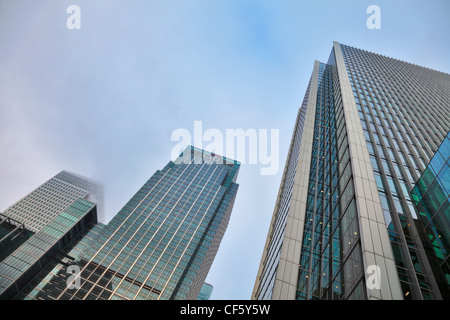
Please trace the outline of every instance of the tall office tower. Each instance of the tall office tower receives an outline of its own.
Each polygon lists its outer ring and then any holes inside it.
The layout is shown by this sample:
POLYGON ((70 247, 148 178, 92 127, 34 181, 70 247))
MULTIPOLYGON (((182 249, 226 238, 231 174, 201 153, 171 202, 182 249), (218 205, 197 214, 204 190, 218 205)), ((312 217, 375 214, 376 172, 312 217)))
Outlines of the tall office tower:
POLYGON ((28 231, 25 225, 10 218, 5 218, 0 224, 0 232, 7 231, 3 239, 7 240, 6 244, 2 242, 0 258, 0 300, 11 299, 31 281, 35 278, 37 274, 59 254, 62 248, 78 242, 80 235, 86 234, 97 222, 97 218, 96 205, 82 198, 78 198, 72 203, 57 215, 42 228, 36 232, 28 231))
POLYGON ((424 245, 425 251, 430 262, 432 270, 443 298, 447 300, 450 299, 450 223, 450 130, 449 132, 411 192, 413 201, 416 206, 419 218, 416 222, 424 245))
POLYGON ((79 236, 89 231, 97 222, 97 205, 90 201, 103 202, 103 188, 97 183, 91 180, 67 171, 62 171, 13 205, 0 215, 0 299, 9 299, 16 295, 31 279, 69 243, 76 242, 79 236))
POLYGON ((103 187, 97 182, 69 171, 63 170, 4 211, 3 214, 8 217, 26 225, 27 229, 33 232, 37 232, 65 209, 78 198, 83 198, 98 205, 98 218, 101 222, 103 218, 103 187))
POLYGON ((71 259, 55 263, 36 277, 31 285, 17 295, 18 299, 97 299, 101 300, 130 299, 142 300, 147 299, 197 299, 227 226, 238 187, 236 183, 240 163, 189 146, 176 161, 170 161, 164 168, 153 175, 107 225, 92 229, 88 240, 80 242, 64 251, 64 256, 71 259), (67 268, 69 264, 75 268, 79 268, 78 284, 68 285, 68 273, 67 268))
MULTIPOLYGON (((271 223, 251 299, 440 299, 445 297, 433 270, 437 265, 426 256, 434 253, 429 251, 423 224, 418 223, 419 219, 410 192, 450 128, 450 75, 334 42, 327 64, 316 61, 303 103, 299 111, 271 223)), ((445 223, 439 230, 448 230, 448 210, 446 219, 436 219, 436 223, 445 223)), ((448 260, 445 273, 449 282, 448 260)))

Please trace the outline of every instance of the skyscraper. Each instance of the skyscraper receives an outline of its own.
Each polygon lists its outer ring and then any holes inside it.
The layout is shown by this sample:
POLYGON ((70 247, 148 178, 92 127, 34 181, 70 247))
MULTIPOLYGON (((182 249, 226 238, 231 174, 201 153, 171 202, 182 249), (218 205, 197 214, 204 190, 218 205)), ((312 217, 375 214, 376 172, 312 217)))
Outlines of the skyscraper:
MULTIPOLYGON (((418 217, 410 192, 450 128, 450 75, 335 42, 327 64, 316 61, 297 119, 271 223, 251 299, 440 299, 444 296, 433 270, 435 264, 427 258, 423 224, 417 223, 418 217)), ((448 262, 441 261, 441 267, 446 268, 447 286, 449 281, 448 262)), ((448 210, 447 219, 442 229, 448 230, 448 210)))
POLYGON ((83 198, 94 203, 98 204, 98 219, 102 222, 104 209, 103 208, 104 197, 102 185, 95 181, 81 176, 75 173, 63 170, 4 211, 3 214, 8 217, 17 221, 25 224, 28 230, 36 232, 58 215, 74 201, 79 198, 83 198))
POLYGON ((419 218, 415 221, 418 226, 419 234, 423 242, 426 254, 429 261, 440 291, 444 299, 450 299, 450 269, 449 265, 450 247, 450 130, 446 137, 417 182, 411 192, 413 201, 417 209, 419 218))
POLYGON ((55 176, 10 207, 0 216, 0 299, 10 299, 30 281, 43 267, 58 255, 60 249, 73 242, 81 235, 85 233, 97 223, 97 204, 90 201, 95 201, 103 204, 103 188, 98 183, 74 173, 66 171, 62 171, 55 176))
MULTIPOLYGON (((96 208, 95 204, 81 198, 78 198, 58 215, 41 229, 35 233, 26 230, 21 233, 28 233, 13 235, 19 239, 10 238, 7 234, 9 243, 6 247, 6 251, 2 251, 2 255, 0 263, 0 299, 12 299, 28 283, 33 280, 36 275, 40 271, 57 256, 61 249, 75 241, 79 235, 84 233, 90 229, 97 221, 96 208)), ((11 224, 11 221, 5 220, 6 225, 11 224)), ((4 226, 0 226, 3 230, 8 229, 4 226)))
POLYGON ((15 298, 20 299, 98 299, 102 300, 129 299, 197 299, 227 226, 238 187, 236 181, 240 163, 189 146, 176 161, 171 161, 161 170, 156 172, 138 191, 107 225, 99 225, 91 229, 81 241, 71 243, 62 250, 58 260, 54 260, 48 267, 37 275, 15 298), (79 278, 73 284, 69 284, 71 275, 68 271, 69 266, 74 269, 78 269, 79 278))

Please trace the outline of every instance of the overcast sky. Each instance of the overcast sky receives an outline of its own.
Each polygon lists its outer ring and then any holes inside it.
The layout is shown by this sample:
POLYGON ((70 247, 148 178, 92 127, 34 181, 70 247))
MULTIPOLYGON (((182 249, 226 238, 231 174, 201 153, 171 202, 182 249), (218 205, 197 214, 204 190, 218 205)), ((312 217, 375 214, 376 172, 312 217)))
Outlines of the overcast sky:
POLYGON ((226 129, 279 129, 279 169, 276 175, 260 175, 260 165, 243 164, 238 177, 239 189, 229 226, 207 279, 214 287, 211 299, 250 299, 275 202, 298 108, 302 101, 315 60, 327 61, 334 41, 449 73, 450 1, 384 1, 218 0, 162 0, 154 1, 8 0, 0 3, 0 212, 63 169, 102 181, 105 187, 107 223, 157 169, 163 169, 177 143, 170 140, 173 130, 183 128, 193 133, 194 121, 202 121, 203 129, 217 129, 224 133, 226 129), (381 8, 381 30, 368 30, 366 8, 374 3, 381 8), (81 10, 81 29, 69 30, 66 25, 68 5, 77 4, 81 10))

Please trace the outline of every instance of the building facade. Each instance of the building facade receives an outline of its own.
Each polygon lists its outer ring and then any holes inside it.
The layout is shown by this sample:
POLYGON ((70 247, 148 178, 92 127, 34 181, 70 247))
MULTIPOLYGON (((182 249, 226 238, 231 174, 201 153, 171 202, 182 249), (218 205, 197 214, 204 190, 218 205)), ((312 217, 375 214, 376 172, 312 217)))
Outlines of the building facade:
POLYGON ((62 247, 77 238, 79 234, 84 233, 97 223, 97 202, 103 208, 103 187, 95 181, 68 171, 62 171, 34 190, 0 214, 0 299, 10 299, 40 270, 42 266, 52 260, 62 247))
POLYGON ((446 300, 450 300, 450 268, 449 264, 450 248, 450 130, 446 137, 417 182, 411 192, 412 198, 417 210, 419 218, 415 221, 425 249, 426 254, 431 266, 432 271, 437 283, 442 296, 446 300))
POLYGON ((176 161, 170 162, 161 170, 156 172, 115 216, 107 225, 98 225, 88 231, 80 240, 70 243, 61 251, 60 255, 31 281, 15 298, 19 299, 104 300, 148 300, 187 299, 194 300, 198 297, 227 226, 238 187, 236 183, 240 163, 189 146, 176 161), (76 271, 77 277, 68 272, 68 267, 76 271), (69 278, 74 280, 68 284, 69 278))
POLYGON ((299 111, 271 223, 251 299, 442 299, 443 297, 420 235, 423 231, 417 223, 418 217, 410 191, 433 156, 450 128, 450 75, 334 42, 328 63, 316 61, 303 103, 299 111))
POLYGON ((8 208, 3 213, 3 215, 15 220, 26 225, 27 229, 33 232, 37 232, 46 225, 77 199, 82 198, 94 203, 98 204, 98 220, 102 221, 104 212, 103 205, 104 200, 103 191, 103 186, 99 183, 91 179, 89 179, 75 173, 63 170, 8 208))
MULTIPOLYGON (((13 299, 27 284, 33 281, 38 273, 48 264, 52 262, 60 253, 62 249, 66 247, 75 241, 76 242, 80 235, 85 233, 97 223, 97 219, 96 204, 81 198, 78 198, 37 232, 32 232, 26 229, 19 234, 15 234, 13 238, 8 238, 8 245, 6 248, 7 255, 2 255, 2 260, 0 260, 0 300, 6 300, 13 299)), ((2 222, 9 224, 14 221, 7 219, 2 222)), ((16 227, 15 220, 12 225, 16 227)), ((4 225, 0 228, 6 229, 4 225)))
POLYGON ((209 300, 211 296, 213 290, 213 286, 211 284, 205 283, 204 283, 198 296, 197 300, 209 300))

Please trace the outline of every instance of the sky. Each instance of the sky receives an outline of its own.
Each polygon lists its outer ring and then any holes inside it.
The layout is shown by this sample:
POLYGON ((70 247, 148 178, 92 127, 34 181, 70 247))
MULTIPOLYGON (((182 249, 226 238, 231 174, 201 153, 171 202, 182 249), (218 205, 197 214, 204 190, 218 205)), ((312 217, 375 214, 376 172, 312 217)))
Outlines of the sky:
POLYGON ((274 207, 298 109, 302 102, 315 60, 327 62, 334 41, 444 72, 450 73, 450 2, 446 0, 415 1, 411 0, 380 1, 228 0, 102 0, 92 1, 70 0, 0 0, 0 211, 4 210, 60 171, 65 169, 102 182, 105 188, 105 223, 109 221, 152 175, 167 164, 177 143, 171 139, 172 133, 181 128, 194 133, 194 121, 201 121, 203 130, 216 129, 225 134, 227 129, 278 130, 279 168, 275 174, 261 175, 262 162, 250 165, 248 157, 244 156, 237 181, 240 185, 228 228, 207 278, 214 288, 211 299, 224 300, 248 300, 251 295, 274 207), (371 14, 365 13, 369 5, 379 5, 381 29, 368 29, 366 23, 371 14), (66 11, 71 4, 80 7, 80 29, 69 29, 66 23, 71 14, 66 11))

